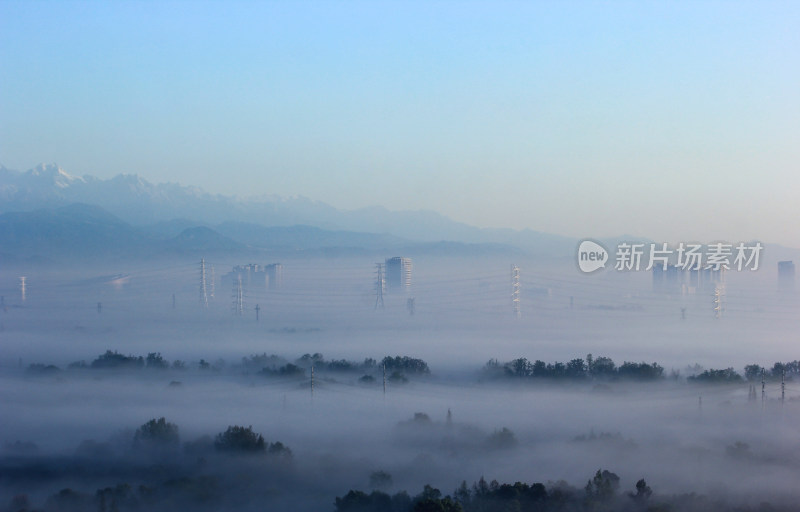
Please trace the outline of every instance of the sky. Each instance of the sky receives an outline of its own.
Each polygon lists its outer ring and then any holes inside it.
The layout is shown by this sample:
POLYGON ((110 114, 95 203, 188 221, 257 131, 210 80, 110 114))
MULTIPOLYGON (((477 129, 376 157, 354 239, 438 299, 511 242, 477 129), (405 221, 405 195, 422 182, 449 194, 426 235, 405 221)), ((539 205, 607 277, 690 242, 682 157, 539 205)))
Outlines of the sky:
POLYGON ((395 210, 429 209, 475 226, 525 228, 583 238, 634 234, 665 242, 757 239, 800 247, 800 235, 791 222, 800 215, 800 65, 800 5, 796 2, 421 2, 352 1, 280 2, 53 2, 1 0, 0 5, 0 164, 23 171, 41 162, 56 162, 71 174, 107 177, 134 172, 153 182, 177 182, 224 194, 305 196, 348 210, 377 204, 395 210))

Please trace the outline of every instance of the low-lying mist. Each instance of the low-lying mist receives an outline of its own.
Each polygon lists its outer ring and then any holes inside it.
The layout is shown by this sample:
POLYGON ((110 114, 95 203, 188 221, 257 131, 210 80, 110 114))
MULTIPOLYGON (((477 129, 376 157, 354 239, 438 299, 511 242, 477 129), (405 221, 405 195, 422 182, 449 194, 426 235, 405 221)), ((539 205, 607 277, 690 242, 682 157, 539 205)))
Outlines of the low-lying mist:
POLYGON ((554 490, 560 480, 581 492, 600 468, 618 475, 620 496, 644 478, 657 498, 692 493, 748 507, 767 501, 779 507, 796 501, 800 467, 800 386, 791 365, 783 387, 774 363, 795 361, 796 298, 779 295, 769 279, 730 279, 725 317, 714 319, 708 297, 653 294, 646 276, 576 276, 574 269, 527 266, 521 318, 513 317, 506 264, 494 261, 415 261, 414 286, 401 294, 387 292, 382 308, 376 305, 371 262, 357 260, 287 261, 281 289, 250 287, 242 316, 232 313, 230 284, 222 281, 223 263, 218 263, 214 294, 206 308, 198 298, 196 264, 136 269, 29 272, 25 302, 10 275, 0 282, 3 298, 0 338, 0 444, 0 508, 25 495, 30 509, 65 510, 68 502, 78 507, 159 510, 335 510, 334 500, 351 490, 420 493, 426 484, 452 495, 463 481, 542 482, 554 490), (590 372, 588 354, 613 360, 618 369, 625 363, 655 365, 664 370, 656 379, 590 372), (217 442, 231 426, 264 436, 264 453, 230 452, 217 442), (135 440, 150 419, 177 426, 177 438, 150 450, 135 440), (587 370, 577 378, 559 377, 556 363, 581 359, 587 370), (707 380, 686 378, 729 367, 738 379, 711 372, 707 380), (554 369, 552 374, 535 375, 537 359, 554 369), (763 396, 761 375, 744 365, 765 366, 763 396), (121 364, 94 364, 105 355, 121 364), (428 372, 413 368, 416 360, 425 361, 428 372), (529 366, 515 374, 524 357, 529 366), (131 486, 114 494, 119 483, 131 486), (278 442, 289 450, 271 450, 278 442))

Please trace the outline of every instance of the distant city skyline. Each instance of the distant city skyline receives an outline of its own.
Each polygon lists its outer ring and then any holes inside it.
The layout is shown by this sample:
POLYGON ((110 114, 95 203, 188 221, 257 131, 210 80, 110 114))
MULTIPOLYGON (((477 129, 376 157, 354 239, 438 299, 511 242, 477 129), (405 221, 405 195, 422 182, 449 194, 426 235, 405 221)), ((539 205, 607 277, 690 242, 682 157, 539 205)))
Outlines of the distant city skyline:
POLYGON ((800 67, 800 6, 792 2, 694 2, 690 3, 590 2, 291 2, 0 2, 0 164, 20 171, 55 161, 71 174, 109 178, 119 173, 135 173, 153 182, 175 182, 222 194, 303 196, 349 210, 377 204, 393 210, 432 210, 474 226, 522 228, 577 237, 601 237, 631 233, 664 241, 763 240, 800 248, 793 220, 800 217, 800 172, 800 67))

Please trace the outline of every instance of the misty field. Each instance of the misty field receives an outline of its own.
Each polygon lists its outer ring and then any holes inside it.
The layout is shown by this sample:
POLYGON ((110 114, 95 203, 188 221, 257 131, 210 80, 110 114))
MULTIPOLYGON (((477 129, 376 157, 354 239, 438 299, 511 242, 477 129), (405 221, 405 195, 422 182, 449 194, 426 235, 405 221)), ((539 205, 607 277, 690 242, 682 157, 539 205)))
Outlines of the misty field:
POLYGON ((653 293, 647 275, 614 277, 576 276, 574 269, 523 261, 522 318, 511 314, 507 263, 491 260, 416 259, 414 287, 407 294, 386 294, 384 308, 377 308, 371 259, 287 260, 281 289, 249 287, 242 316, 232 313, 231 286, 222 279, 232 262, 216 262, 215 290, 207 308, 198 301, 197 263, 168 261, 124 270, 88 268, 27 272, 26 298, 22 302, 15 274, 4 274, 1 344, 0 506, 16 510, 361 510, 427 510, 425 506, 460 507, 465 510, 511 510, 513 501, 524 510, 550 510, 557 495, 564 510, 670 507, 664 510, 758 510, 766 501, 778 510, 793 510, 800 478, 800 389, 795 361, 796 301, 773 292, 774 283, 744 278, 729 280, 726 316, 714 319, 708 296, 667 296, 653 293), (516 482, 524 483, 513 499, 501 497, 516 482))

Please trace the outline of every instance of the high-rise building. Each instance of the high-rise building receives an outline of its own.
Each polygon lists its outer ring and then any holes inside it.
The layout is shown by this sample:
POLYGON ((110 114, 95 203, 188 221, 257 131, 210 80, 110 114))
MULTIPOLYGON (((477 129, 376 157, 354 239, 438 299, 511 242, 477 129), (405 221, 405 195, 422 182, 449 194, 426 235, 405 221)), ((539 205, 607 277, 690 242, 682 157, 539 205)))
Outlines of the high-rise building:
POLYGON ((254 264, 236 265, 231 272, 223 276, 222 280, 225 285, 235 284, 240 276, 244 287, 248 290, 265 289, 263 288, 276 289, 282 287, 282 266, 279 262, 265 265, 254 264))
POLYGON ((412 262, 410 258, 400 257, 394 257, 385 260, 385 279, 388 291, 403 290, 409 290, 411 286, 411 282, 412 262))
POLYGON ((795 274, 795 266, 793 261, 778 261, 778 286, 779 290, 788 291, 794 290, 795 274))
POLYGON ((282 287, 282 264, 278 263, 273 263, 265 266, 264 268, 267 274, 268 281, 268 285, 270 289, 276 289, 282 287))

